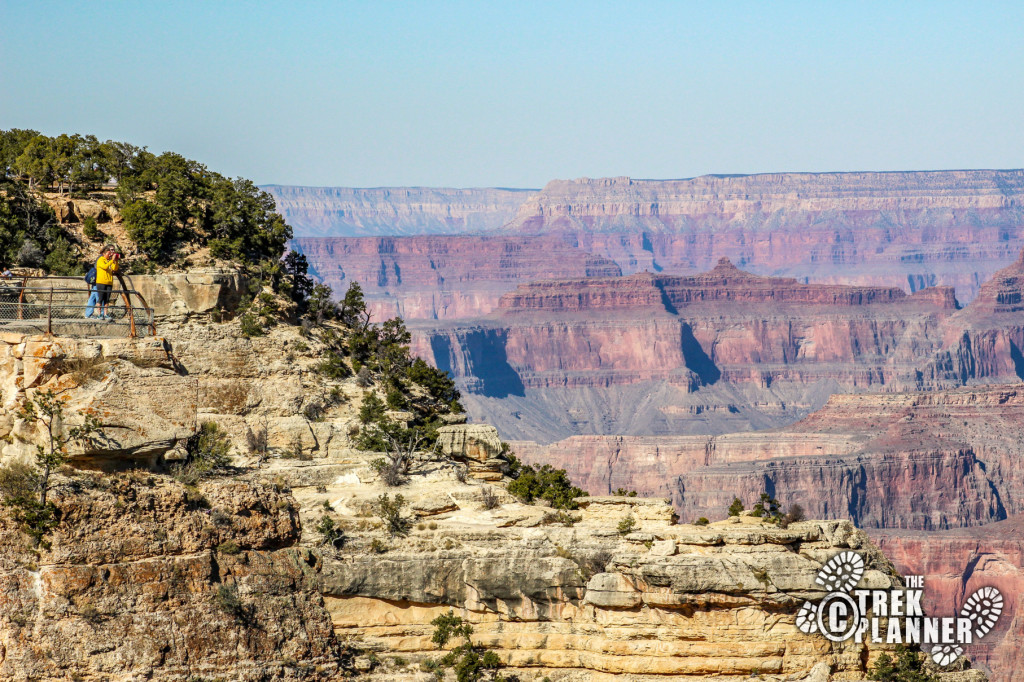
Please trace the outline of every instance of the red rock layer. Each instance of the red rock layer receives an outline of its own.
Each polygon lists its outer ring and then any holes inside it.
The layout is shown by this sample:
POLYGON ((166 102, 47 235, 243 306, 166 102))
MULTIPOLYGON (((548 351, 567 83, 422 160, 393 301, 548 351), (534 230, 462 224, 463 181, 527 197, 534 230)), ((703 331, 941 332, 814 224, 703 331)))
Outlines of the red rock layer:
POLYGON ((984 587, 996 587, 1004 597, 1004 610, 994 630, 978 642, 967 647, 967 654, 976 666, 986 669, 992 682, 1011 682, 1018 679, 1024 666, 1024 544, 1024 516, 1017 516, 979 528, 926 533, 884 530, 871 531, 871 538, 904 575, 926 575, 924 604, 928 613, 943 616, 952 615, 975 590, 984 587))
POLYGON ((647 274, 624 277, 550 281, 521 286, 501 298, 498 314, 464 327, 457 324, 434 328, 419 326, 416 350, 465 382, 485 378, 491 360, 499 359, 525 387, 604 386, 656 379, 667 379, 693 387, 724 381, 768 386, 777 381, 805 383, 831 379, 848 388, 882 385, 913 387, 925 382, 957 385, 965 358, 944 357, 925 374, 920 371, 947 342, 941 324, 957 310, 951 289, 927 290, 909 297, 900 289, 807 285, 788 279, 758 277, 740 271, 724 260, 710 273, 691 277, 671 277, 647 274), (494 330, 489 336, 500 345, 485 352, 470 347, 482 329, 494 330), (483 362, 468 360, 476 354, 483 362))
POLYGON ((785 503, 799 502, 811 517, 851 519, 864 528, 936 529, 975 526, 1005 518, 1006 514, 1024 513, 1024 472, 1018 464, 1024 453, 1024 388, 1017 386, 918 393, 834 395, 823 409, 784 429, 713 436, 577 436, 545 446, 517 441, 515 448, 527 462, 549 463, 567 470, 573 480, 594 494, 605 494, 620 487, 673 498, 683 519, 722 517, 735 495, 750 504, 766 489, 785 503))
POLYGON ((306 255, 316 276, 340 294, 353 282, 360 282, 377 320, 399 315, 407 319, 442 319, 472 317, 495 309, 501 295, 519 282, 563 276, 588 277, 607 277, 621 275, 621 270, 614 262, 570 247, 556 237, 539 237, 527 241, 506 237, 457 237, 431 236, 412 238, 355 238, 297 239, 295 247, 306 255))
MULTIPOLYGON (((649 181, 620 178, 552 182, 539 193, 497 190, 297 188, 269 187, 301 237, 298 243, 333 286, 343 280, 334 272, 341 268, 382 301, 380 310, 401 310, 409 318, 452 319, 488 313, 495 297, 537 277, 494 258, 487 260, 491 278, 462 276, 491 253, 470 236, 462 247, 445 247, 465 255, 444 268, 444 281, 378 283, 378 275, 393 270, 393 260, 371 258, 381 244, 373 236, 351 250, 319 247, 314 236, 447 234, 496 228, 515 213, 515 218, 502 231, 519 249, 546 263, 547 278, 584 276, 564 249, 615 262, 625 274, 643 271, 681 273, 709 270, 722 256, 758 274, 796 277, 799 281, 902 288, 913 292, 930 286, 954 286, 962 303, 972 300, 980 287, 996 270, 1013 262, 1024 245, 1024 171, 959 171, 904 173, 771 174, 752 176, 710 176, 678 181, 649 181), (556 250, 540 234, 563 243, 556 250)), ((435 253, 430 236, 398 238, 402 268, 430 270, 435 253)))

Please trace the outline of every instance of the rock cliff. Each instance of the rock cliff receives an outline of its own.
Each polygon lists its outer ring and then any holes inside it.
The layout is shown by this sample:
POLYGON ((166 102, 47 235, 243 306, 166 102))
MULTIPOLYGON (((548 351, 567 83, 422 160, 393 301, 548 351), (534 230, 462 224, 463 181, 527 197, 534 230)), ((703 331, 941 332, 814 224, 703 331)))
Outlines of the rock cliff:
POLYGON ((593 493, 604 494, 622 487, 673 498, 683 519, 721 514, 737 494, 750 503, 765 489, 783 500, 798 501, 813 517, 849 518, 863 528, 898 528, 927 530, 978 526, 1024 512, 1024 480, 1016 463, 1024 453, 1024 389, 1019 385, 918 393, 833 395, 823 409, 786 428, 715 436, 577 436, 546 446, 516 442, 514 450, 527 460, 566 468, 575 481, 593 493))
POLYGON ((52 493, 58 520, 46 543, 33 549, 5 506, 0 512, 0 582, 0 672, 13 680, 256 679, 338 679, 361 671, 371 680, 430 679, 414 666, 434 654, 429 620, 451 608, 475 625, 476 641, 496 652, 521 679, 657 679, 669 673, 684 679, 743 679, 754 673, 797 679, 859 679, 882 649, 799 634, 794 620, 802 600, 822 596, 813 579, 824 561, 843 548, 858 549, 868 560, 867 586, 888 587, 897 580, 890 565, 848 521, 802 522, 783 530, 751 518, 701 527, 675 524, 667 499, 583 498, 580 511, 558 513, 547 507, 521 504, 504 490, 494 463, 502 447, 492 426, 458 424, 443 428, 438 451, 415 456, 406 485, 388 489, 373 462, 380 454, 352 449, 359 405, 369 389, 355 378, 328 381, 314 370, 318 342, 283 324, 262 338, 242 338, 237 322, 219 323, 193 312, 161 319, 161 339, 114 341, 6 338, 4 412, 8 422, 3 464, 26 457, 44 435, 27 427, 15 408, 24 398, 52 388, 67 397, 69 410, 92 410, 112 437, 72 454, 71 467, 56 473, 52 493), (209 419, 230 436, 235 470, 190 487, 169 479, 165 466, 209 419), (402 493, 400 532, 392 533, 373 510, 382 494, 402 493), (252 435, 262 429, 267 436, 264 455, 253 449, 252 435), (326 517, 339 532, 328 544, 321 530, 326 517), (628 517, 633 528, 618 530, 628 517))
POLYGON ((998 588, 1004 597, 1004 611, 998 623, 998 631, 968 649, 972 661, 991 670, 991 680, 1014 680, 1024 661, 1024 652, 1021 647, 1024 637, 1024 517, 1018 515, 980 528, 960 529, 929 533, 886 530, 873 530, 870 535, 903 574, 929 575, 925 585, 924 602, 930 613, 939 613, 960 602, 980 586, 998 588))
POLYGON ((128 476, 73 475, 59 483, 54 496, 60 520, 46 547, 29 547, 4 506, 0 515, 0 676, 6 680, 188 680, 222 678, 245 680, 289 679, 318 680, 338 679, 341 653, 317 585, 315 556, 299 545, 300 527, 289 497, 257 482, 237 480, 202 484, 202 490, 188 489, 161 476, 138 473, 128 476))
POLYGON ((293 246, 306 255, 316 276, 341 295, 352 282, 358 282, 364 289, 371 312, 378 321, 398 315, 406 319, 459 319, 489 312, 497 307, 500 297, 519 282, 563 276, 602 277, 621 275, 621 269, 613 261, 572 248, 558 238, 538 237, 526 245, 516 238, 471 236, 457 237, 431 236, 405 239, 389 238, 359 239, 296 239, 293 246))
MULTIPOLYGON (((748 176, 715 176, 663 181, 616 178, 554 181, 538 193, 517 195, 522 202, 514 218, 500 230, 523 252, 544 259, 550 242, 538 237, 556 237, 569 249, 615 262, 626 275, 642 271, 677 273, 699 272, 711 268, 719 258, 727 257, 745 269, 759 274, 794 277, 803 282, 898 287, 912 292, 931 286, 953 286, 961 302, 970 302, 995 271, 1013 262, 1024 246, 1023 170, 878 173, 769 174, 748 176)), ((342 268, 372 293, 387 299, 410 318, 465 317, 488 312, 489 306, 472 307, 472 300, 489 301, 493 291, 508 291, 532 278, 529 272, 508 271, 500 260, 489 261, 496 277, 487 282, 462 279, 459 264, 447 272, 447 280, 463 280, 456 288, 414 282, 377 285, 377 271, 389 267, 388 261, 318 248, 314 238, 298 242, 321 273, 342 268), (457 311, 427 305, 432 295, 456 290, 466 303, 457 311)), ((428 239, 409 237, 397 240, 408 255, 403 264, 410 269, 427 268, 432 257, 428 239)), ((385 234, 408 234, 405 219, 389 203, 388 190, 359 190, 367 203, 379 202, 392 224, 385 234), (373 199, 373 191, 386 197, 373 199)), ((354 254, 372 252, 376 239, 345 241, 354 254)), ((550 258, 548 268, 559 278, 579 276, 573 268, 558 270, 558 258, 550 258)), ((434 233, 449 234, 447 223, 428 228, 434 233)), ((289 217, 287 196, 278 199, 289 217)), ((346 195, 357 190, 320 190, 346 195)), ((459 200, 453 200, 451 211, 461 212, 459 200)))
POLYGON ((1024 374, 1020 351, 1024 338, 1024 323, 1018 313, 991 308, 986 300, 1013 300, 1021 293, 1015 264, 986 286, 983 298, 961 311, 950 287, 929 288, 910 295, 897 288, 804 284, 792 279, 763 277, 743 272, 724 259, 709 272, 688 277, 647 273, 615 278, 589 278, 531 283, 504 295, 493 315, 462 322, 416 325, 415 350, 455 376, 466 391, 470 414, 495 423, 507 438, 550 442, 577 433, 637 435, 683 433, 717 433, 791 423, 822 404, 835 391, 892 391, 949 388, 966 384, 1015 381, 1024 374))

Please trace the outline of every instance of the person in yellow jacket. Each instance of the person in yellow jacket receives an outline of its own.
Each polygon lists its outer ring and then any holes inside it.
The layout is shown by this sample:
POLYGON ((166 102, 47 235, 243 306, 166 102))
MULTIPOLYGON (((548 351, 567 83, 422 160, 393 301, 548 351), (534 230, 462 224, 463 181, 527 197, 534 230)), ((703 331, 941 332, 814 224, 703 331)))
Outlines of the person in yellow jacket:
POLYGON ((100 309, 100 318, 111 322, 113 317, 107 316, 107 308, 114 281, 114 274, 118 271, 120 255, 113 246, 107 246, 102 252, 96 263, 96 288, 98 296, 98 302, 100 309))

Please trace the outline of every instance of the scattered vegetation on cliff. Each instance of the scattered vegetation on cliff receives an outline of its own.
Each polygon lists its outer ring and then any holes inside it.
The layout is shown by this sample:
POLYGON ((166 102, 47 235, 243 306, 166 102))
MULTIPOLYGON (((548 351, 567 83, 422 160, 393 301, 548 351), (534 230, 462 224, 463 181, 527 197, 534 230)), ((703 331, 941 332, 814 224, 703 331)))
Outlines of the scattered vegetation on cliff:
POLYGON ((553 508, 573 510, 579 508, 575 498, 589 495, 585 491, 571 484, 564 469, 556 469, 546 464, 537 469, 530 465, 521 464, 516 459, 515 479, 508 484, 507 490, 527 504, 531 504, 536 500, 546 500, 553 508))
MULTIPOLYGON (((0 211, 1 257, 16 265, 43 267, 56 275, 82 271, 81 246, 74 235, 57 222, 52 210, 40 198, 40 192, 56 190, 60 197, 87 198, 89 193, 104 189, 103 199, 118 207, 126 234, 143 257, 135 266, 166 265, 205 247, 211 258, 233 261, 276 290, 288 290, 286 265, 280 259, 293 232, 276 210, 274 199, 248 179, 224 177, 200 163, 169 151, 159 155, 132 144, 110 140, 102 143, 93 135, 62 134, 51 138, 32 130, 0 130, 0 211)), ((102 236, 94 221, 82 229, 87 240, 102 236)))
POLYGON ((386 493, 377 498, 373 506, 373 511, 384 524, 385 529, 391 537, 408 535, 411 522, 403 513, 406 501, 403 495, 397 493, 393 499, 386 493))
POLYGON ((504 666, 497 654, 473 643, 471 637, 473 630, 471 625, 449 609, 449 613, 436 617, 431 623, 435 628, 431 641, 440 649, 445 647, 452 639, 465 639, 464 643, 454 648, 443 657, 437 660, 428 659, 422 666, 424 670, 435 673, 436 679, 443 680, 445 669, 453 669, 457 682, 478 682, 482 680, 492 680, 496 682, 511 682, 516 678, 506 678, 497 673, 504 666))
POLYGON ((741 500, 737 497, 735 497, 728 510, 728 515, 731 517, 736 517, 745 510, 745 508, 741 500))
POLYGON ((171 473, 179 481, 187 485, 194 486, 200 480, 214 475, 225 470, 229 466, 231 442, 229 435, 214 422, 206 421, 201 424, 200 429, 186 444, 187 460, 173 467, 171 473))
POLYGON ((4 504, 12 508, 16 519, 36 546, 47 546, 46 537, 59 521, 59 509, 47 499, 51 488, 51 474, 69 461, 68 445, 75 443, 88 447, 103 435, 98 421, 92 413, 83 413, 81 425, 69 426, 66 421, 65 398, 51 390, 46 390, 24 400, 19 416, 33 428, 40 428, 45 432, 44 443, 36 446, 35 466, 20 462, 12 462, 0 469, 0 491, 4 504))
POLYGON ((925 665, 927 658, 922 652, 902 645, 897 645, 895 653, 895 658, 886 653, 881 654, 869 672, 869 679, 878 682, 937 682, 939 678, 926 670, 925 665))
MULTIPOLYGON (((785 529, 792 523, 805 520, 805 513, 801 505, 794 503, 787 512, 783 512, 780 502, 767 493, 762 493, 749 515, 785 529)), ((729 517, 737 517, 745 511, 744 503, 736 496, 728 509, 729 517)))

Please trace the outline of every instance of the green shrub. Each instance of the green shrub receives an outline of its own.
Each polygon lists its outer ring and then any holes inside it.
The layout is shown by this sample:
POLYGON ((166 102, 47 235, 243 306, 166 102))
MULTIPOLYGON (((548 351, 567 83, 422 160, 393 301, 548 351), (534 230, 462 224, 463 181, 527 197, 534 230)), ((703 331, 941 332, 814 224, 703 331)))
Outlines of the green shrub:
POLYGON ((246 338, 262 337, 266 335, 266 331, 263 326, 259 323, 256 317, 253 313, 246 311, 240 318, 240 334, 246 338))
POLYGON ((555 469, 545 463, 539 470, 529 465, 520 465, 518 478, 508 484, 508 491, 526 503, 531 504, 538 499, 547 500, 553 508, 574 510, 578 508, 575 498, 588 495, 583 490, 572 485, 568 478, 564 469, 555 469))
POLYGON ((454 669, 457 682, 477 682, 487 677, 494 679, 495 672, 504 666, 497 654, 482 647, 474 645, 471 640, 473 629, 471 625, 450 611, 434 619, 431 624, 436 626, 431 640, 439 649, 445 647, 452 638, 465 639, 464 643, 454 648, 438 661, 426 663, 422 668, 439 676, 445 667, 454 669))
POLYGON ((926 656, 920 651, 901 645, 897 645, 894 658, 887 653, 881 654, 869 672, 869 679, 878 682, 937 682, 940 677, 928 673, 925 667, 926 656))
POLYGON ((403 393, 398 388, 391 388, 387 391, 386 398, 386 403, 388 408, 392 410, 401 410, 406 408, 409 404, 407 399, 403 393))
POLYGON ((360 422, 364 425, 381 422, 385 417, 386 406, 375 393, 369 393, 363 400, 359 412, 359 416, 360 422))
POLYGON ((752 516, 763 519, 769 523, 778 524, 783 520, 783 515, 778 501, 766 493, 762 493, 752 512, 752 516))
POLYGON ((255 609, 250 605, 244 604, 241 599, 236 585, 230 585, 220 584, 213 600, 220 611, 232 617, 240 623, 246 626, 251 626, 253 622, 255 609))
POLYGON ((315 366, 315 370, 327 378, 338 381, 345 379, 352 375, 352 372, 341 353, 333 349, 327 349, 322 356, 323 359, 315 366))
POLYGON ((229 465, 230 461, 229 453, 231 445, 229 436, 216 422, 208 421, 202 423, 198 434, 190 441, 188 449, 191 460, 198 466, 200 474, 205 474, 229 465))
POLYGON ((739 516, 741 512, 743 512, 745 508, 741 500, 737 497, 735 497, 728 510, 728 514, 732 517, 739 516))
POLYGON ((710 522, 708 518, 704 517, 700 517, 695 521, 695 525, 700 526, 705 526, 709 525, 710 522))
POLYGON ((637 525, 635 520, 631 514, 620 521, 617 527, 617 532, 621 535, 625 536, 631 533, 635 530, 637 525))
POLYGON ((67 239, 62 236, 52 241, 49 245, 49 252, 44 259, 44 266, 50 274, 64 276, 84 275, 85 269, 77 250, 67 239))
POLYGON ((401 494, 396 494, 393 499, 386 493, 378 497, 373 506, 374 512, 384 523, 385 528, 392 537, 408 535, 410 522, 402 513, 407 501, 401 494))
POLYGON ((627 491, 626 489, 619 487, 613 494, 614 496, 631 497, 637 497, 638 495, 637 491, 633 490, 627 491))
POLYGON ((316 530, 320 536, 320 545, 329 546, 336 549, 341 548, 345 539, 343 530, 336 524, 334 520, 326 515, 322 515, 316 527, 316 530))
POLYGON ((218 552, 227 555, 236 555, 240 554, 242 550, 238 543, 233 540, 228 540, 221 543, 217 548, 218 552))
POLYGON ((104 237, 103 233, 98 229, 96 220, 93 216, 88 216, 83 219, 83 235, 91 241, 101 241, 104 237))

